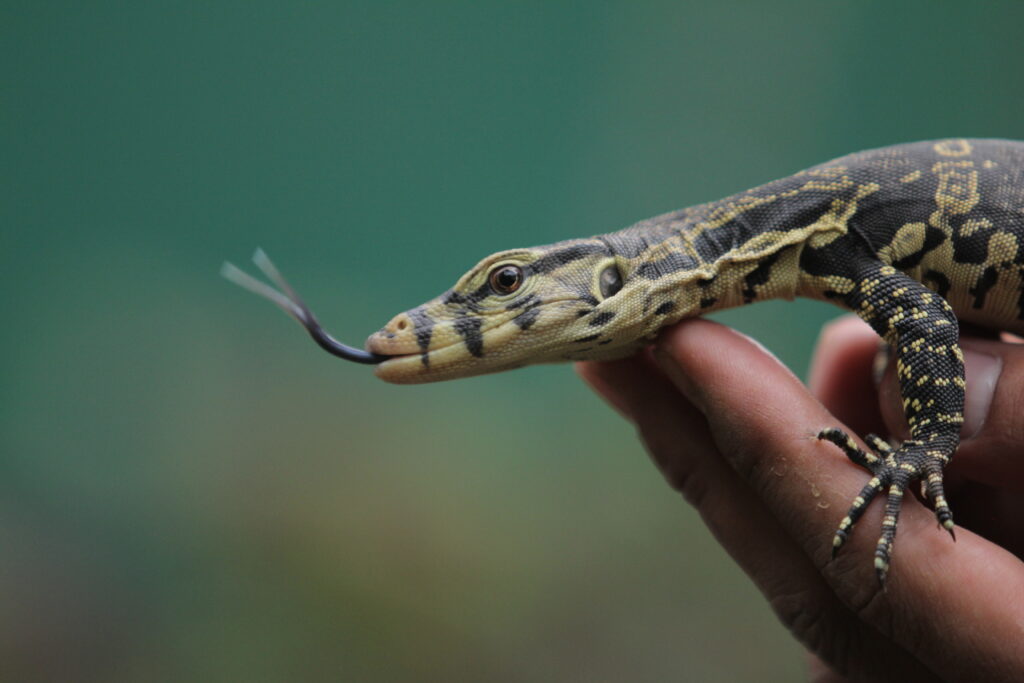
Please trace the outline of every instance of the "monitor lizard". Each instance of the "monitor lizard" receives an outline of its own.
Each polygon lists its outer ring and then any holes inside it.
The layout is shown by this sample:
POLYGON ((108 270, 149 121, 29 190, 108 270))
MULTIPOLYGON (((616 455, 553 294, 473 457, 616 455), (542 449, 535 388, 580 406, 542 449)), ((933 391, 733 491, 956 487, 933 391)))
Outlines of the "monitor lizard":
POLYGON ((849 155, 721 200, 661 215, 612 233, 495 253, 479 262, 442 295, 397 316, 367 340, 365 351, 342 344, 324 331, 306 305, 260 250, 254 260, 281 292, 225 263, 224 276, 269 298, 299 320, 323 348, 346 359, 375 365, 376 376, 393 383, 421 383, 502 371, 536 363, 621 358, 646 346, 660 329, 682 319, 768 299, 803 297, 828 301, 859 315, 892 347, 910 438, 893 446, 874 434, 865 436, 866 450, 839 428, 823 428, 817 438, 831 442, 872 475, 839 524, 833 539, 833 557, 871 501, 884 491, 885 512, 874 556, 876 576, 885 585, 902 498, 909 483, 919 480, 940 524, 953 535, 954 521, 943 489, 943 471, 958 447, 965 388, 963 357, 958 341, 958 321, 1024 334, 1024 143, 1006 140, 950 139, 896 145, 849 155))

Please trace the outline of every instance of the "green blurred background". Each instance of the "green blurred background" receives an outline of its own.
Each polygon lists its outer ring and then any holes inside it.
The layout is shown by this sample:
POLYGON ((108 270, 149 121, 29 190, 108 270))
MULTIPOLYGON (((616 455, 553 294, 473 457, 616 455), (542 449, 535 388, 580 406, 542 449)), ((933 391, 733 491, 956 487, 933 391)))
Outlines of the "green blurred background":
MULTIPOLYGON (((2 170, 0 481, 0 676, 3 680, 532 681, 795 680, 803 676, 800 649, 688 508, 660 479, 631 432, 562 365, 444 384, 397 388, 322 353, 279 311, 217 277, 223 258, 243 263, 255 246, 264 246, 334 333, 355 344, 394 314, 440 292, 480 257, 496 250, 609 231, 657 213, 721 197, 862 147, 950 135, 1024 137, 1023 4, 885 3, 338 2, 4 2, 0 11, 2 170)), ((718 316, 761 340, 802 375, 817 329, 838 310, 805 302, 764 304, 718 316)))

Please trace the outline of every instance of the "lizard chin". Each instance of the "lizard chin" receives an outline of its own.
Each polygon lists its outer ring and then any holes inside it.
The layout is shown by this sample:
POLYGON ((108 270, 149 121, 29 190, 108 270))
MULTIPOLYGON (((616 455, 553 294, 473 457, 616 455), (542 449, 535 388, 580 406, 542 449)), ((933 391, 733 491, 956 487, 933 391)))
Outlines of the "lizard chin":
POLYGON ((375 366, 374 373, 378 378, 393 384, 417 384, 434 382, 505 371, 523 365, 512 363, 486 363, 466 353, 464 345, 459 344, 452 345, 422 353, 391 356, 375 366))

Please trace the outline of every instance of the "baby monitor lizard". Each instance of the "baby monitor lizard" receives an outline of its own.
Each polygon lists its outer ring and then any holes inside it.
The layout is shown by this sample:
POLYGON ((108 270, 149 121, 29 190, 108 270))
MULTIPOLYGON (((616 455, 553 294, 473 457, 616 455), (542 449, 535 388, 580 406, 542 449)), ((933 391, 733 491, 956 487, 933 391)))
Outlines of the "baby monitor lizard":
POLYGON ((378 377, 394 383, 430 382, 506 370, 534 363, 612 359, 630 355, 648 343, 658 330, 681 319, 767 299, 803 297, 829 301, 860 316, 892 347, 910 438, 894 447, 875 435, 866 436, 867 452, 840 428, 822 429, 817 438, 832 442, 872 475, 839 524, 833 540, 833 557, 873 498, 882 492, 887 500, 873 566, 881 583, 888 572, 902 496, 909 483, 919 480, 940 524, 952 534, 955 525, 943 490, 943 471, 958 447, 965 392, 963 356, 958 341, 958 321, 1024 334, 1024 143, 1004 140, 952 139, 898 145, 849 155, 725 199, 665 214, 608 234, 491 254, 470 270, 447 292, 392 319, 384 328, 369 337, 365 350, 350 347, 330 337, 261 251, 253 259, 281 292, 225 263, 223 273, 229 279, 269 298, 297 319, 324 349, 349 360, 373 364, 378 377))

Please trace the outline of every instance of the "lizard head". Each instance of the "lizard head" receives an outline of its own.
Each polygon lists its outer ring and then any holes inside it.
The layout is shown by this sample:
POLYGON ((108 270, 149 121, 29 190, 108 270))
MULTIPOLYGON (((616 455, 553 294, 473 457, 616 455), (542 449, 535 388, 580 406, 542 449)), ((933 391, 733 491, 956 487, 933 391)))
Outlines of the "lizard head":
POLYGON ((610 239, 593 238, 561 242, 546 246, 502 251, 487 257, 460 278, 450 290, 424 304, 395 316, 386 326, 369 337, 364 350, 345 345, 324 331, 315 316, 260 249, 252 259, 278 290, 225 262, 222 273, 226 278, 266 298, 294 317, 323 349, 346 360, 374 365, 377 376, 392 383, 423 383, 497 372, 537 363, 621 358, 638 350, 661 327, 691 312, 676 308, 677 301, 695 297, 679 297, 680 280, 657 277, 658 270, 642 260, 622 255, 610 239))
POLYGON ((630 278, 628 259, 617 257, 601 239, 584 239, 557 243, 549 246, 503 251, 487 257, 461 277, 450 290, 422 305, 400 314, 367 340, 366 347, 371 353, 387 358, 374 369, 379 378, 396 383, 421 383, 496 372, 536 363, 624 357, 638 349, 650 333, 648 317, 641 309, 645 296, 635 296, 637 289, 645 286, 643 279, 630 278))

